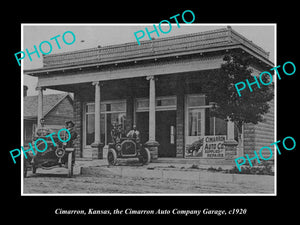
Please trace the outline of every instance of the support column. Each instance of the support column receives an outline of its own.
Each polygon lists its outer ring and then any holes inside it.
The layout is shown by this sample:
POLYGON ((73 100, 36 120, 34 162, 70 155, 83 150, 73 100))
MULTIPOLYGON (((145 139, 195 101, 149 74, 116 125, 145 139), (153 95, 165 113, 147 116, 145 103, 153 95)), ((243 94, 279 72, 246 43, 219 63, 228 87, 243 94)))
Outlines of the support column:
POLYGON ((227 141, 226 139, 224 143, 225 147, 225 159, 231 160, 232 162, 233 163, 234 163, 233 159, 237 156, 237 149, 238 143, 234 138, 234 122, 230 121, 228 117, 227 128, 227 141))
POLYGON ((233 122, 228 119, 227 126, 227 139, 230 140, 234 140, 234 122, 233 122))
POLYGON ((41 126, 40 121, 41 118, 43 118, 43 92, 44 88, 40 87, 36 87, 36 89, 38 92, 38 102, 37 117, 37 122, 38 126, 41 126))
POLYGON ((184 113, 184 109, 185 94, 184 96, 185 90, 185 82, 184 77, 183 79, 181 75, 176 78, 176 93, 177 101, 176 120, 176 157, 179 158, 184 158, 185 154, 185 143, 184 124, 185 126, 184 113))
POLYGON ((155 92, 155 80, 154 76, 147 76, 146 79, 149 80, 149 140, 144 144, 149 148, 151 155, 151 160, 159 158, 158 157, 158 148, 159 144, 155 139, 156 120, 155 97, 156 93, 155 92))
POLYGON ((148 79, 150 83, 149 92, 149 141, 155 141, 155 134, 156 124, 155 126, 156 121, 156 117, 155 100, 155 94, 156 96, 155 89, 155 81, 154 76, 150 76, 146 78, 148 79))
POLYGON ((94 143, 91 144, 92 149, 93 147, 92 158, 97 159, 102 159, 103 157, 103 144, 101 143, 100 134, 100 92, 100 82, 98 81, 92 83, 95 87, 95 132, 94 143))

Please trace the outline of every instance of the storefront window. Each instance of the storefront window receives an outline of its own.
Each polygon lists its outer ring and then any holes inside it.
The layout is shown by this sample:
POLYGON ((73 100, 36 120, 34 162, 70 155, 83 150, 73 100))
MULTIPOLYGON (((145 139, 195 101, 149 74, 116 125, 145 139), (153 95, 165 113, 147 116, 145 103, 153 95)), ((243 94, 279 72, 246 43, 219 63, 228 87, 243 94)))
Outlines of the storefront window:
POLYGON ((201 136, 202 114, 198 109, 190 109, 189 112, 189 123, 188 128, 189 126, 189 131, 188 135, 191 136, 201 136))
POLYGON ((187 101, 188 108, 189 107, 193 107, 204 106, 205 104, 205 100, 206 100, 204 95, 197 95, 195 96, 188 96, 187 101))
POLYGON ((104 112, 118 112, 125 111, 126 109, 126 101, 120 101, 122 102, 117 101, 119 102, 105 102, 101 103, 100 108, 101 113, 104 112))
POLYGON ((227 122, 225 120, 215 117, 210 117, 209 120, 209 132, 207 132, 207 135, 227 135, 227 122))
MULTIPOLYGON (((107 144, 111 142, 111 135, 110 135, 112 127, 114 123, 122 125, 123 130, 125 130, 126 112, 126 101, 114 101, 110 102, 102 102, 100 106, 101 115, 100 118, 100 138, 102 143, 107 144)), ((94 141, 95 131, 95 107, 94 103, 87 103, 85 110, 85 145, 87 146, 91 145, 94 141)))
POLYGON ((100 140, 103 142, 101 143, 107 144, 112 142, 111 131, 114 123, 117 124, 121 124, 123 132, 125 129, 126 113, 124 112, 120 112, 122 113, 103 113, 101 116, 103 119, 104 124, 106 125, 106 129, 101 130, 101 137, 104 137, 104 139, 100 140))
POLYGON ((186 97, 186 109, 187 115, 186 122, 185 149, 185 157, 213 158, 225 158, 225 148, 223 143, 226 138, 227 132, 227 122, 222 119, 210 116, 211 106, 206 103, 205 95, 191 95, 186 97))
POLYGON ((101 113, 100 122, 101 126, 100 130, 101 136, 101 142, 105 144, 106 145, 112 142, 111 132, 113 125, 114 124, 118 125, 121 124, 123 131, 125 131, 126 113, 126 101, 122 100, 120 101, 102 102, 100 107, 101 109, 101 113))
MULTIPOLYGON (((156 100, 156 109, 157 111, 162 110, 176 110, 176 96, 165 96, 161 97, 157 97, 156 100)), ((139 112, 145 111, 149 111, 149 100, 148 98, 144 98, 142 99, 137 99, 136 102, 136 111, 139 112)))

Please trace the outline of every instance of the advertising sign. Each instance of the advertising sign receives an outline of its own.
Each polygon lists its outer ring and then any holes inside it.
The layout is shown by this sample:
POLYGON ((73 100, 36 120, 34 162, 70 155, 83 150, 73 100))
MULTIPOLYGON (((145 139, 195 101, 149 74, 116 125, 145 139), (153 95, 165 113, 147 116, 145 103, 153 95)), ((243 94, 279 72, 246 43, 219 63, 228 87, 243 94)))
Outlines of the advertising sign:
POLYGON ((225 156, 225 149, 224 142, 226 138, 226 135, 220 135, 216 136, 199 136, 197 140, 191 143, 191 144, 187 143, 186 148, 186 157, 191 157, 212 158, 224 158, 225 156))

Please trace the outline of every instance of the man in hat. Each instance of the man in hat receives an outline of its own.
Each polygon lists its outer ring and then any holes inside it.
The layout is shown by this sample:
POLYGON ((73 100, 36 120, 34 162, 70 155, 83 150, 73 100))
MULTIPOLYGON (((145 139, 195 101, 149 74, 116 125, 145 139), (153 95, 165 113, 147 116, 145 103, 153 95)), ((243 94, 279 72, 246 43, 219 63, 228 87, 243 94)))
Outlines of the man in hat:
POLYGON ((112 141, 115 143, 119 143, 123 135, 122 124, 113 123, 112 126, 111 133, 112 141))
MULTIPOLYGON (((75 131, 75 125, 73 121, 71 120, 69 120, 65 122, 65 126, 68 131, 69 131, 71 136, 69 141, 64 143, 62 144, 64 144, 66 148, 73 148, 75 139, 77 138, 77 133, 75 131)), ((64 131, 62 136, 64 137, 62 139, 66 140, 69 139, 69 134, 65 131, 64 131)), ((72 161, 74 164, 75 160, 75 151, 72 155, 72 161)))
MULTIPOLYGON (((68 129, 69 133, 70 131, 71 136, 70 140, 66 143, 66 147, 68 148, 72 148, 74 144, 73 141, 74 143, 74 141, 77 137, 77 133, 75 131, 75 125, 73 121, 71 120, 69 120, 65 122, 66 129, 68 129)), ((67 135, 67 132, 65 132, 65 135, 67 135)), ((66 137, 67 140, 70 137, 66 137)))
POLYGON ((34 134, 33 141, 34 141, 40 137, 44 137, 54 132, 49 128, 45 126, 45 120, 46 119, 42 118, 40 120, 40 126, 37 127, 35 131, 35 136, 34 134))

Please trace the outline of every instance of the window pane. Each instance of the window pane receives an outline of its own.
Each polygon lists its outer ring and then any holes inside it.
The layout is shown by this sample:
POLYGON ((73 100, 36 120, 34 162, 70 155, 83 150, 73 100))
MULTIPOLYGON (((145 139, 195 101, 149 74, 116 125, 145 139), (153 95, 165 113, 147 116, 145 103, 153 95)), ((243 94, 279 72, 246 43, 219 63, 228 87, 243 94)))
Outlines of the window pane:
POLYGON ((90 104, 86 104, 86 112, 90 113, 91 112, 95 112, 95 107, 94 103, 88 103, 90 104))
POLYGON ((100 117, 100 135, 101 143, 107 144, 105 141, 105 114, 101 114, 100 117))
POLYGON ((126 102, 117 102, 115 103, 111 103, 111 111, 117 111, 119 112, 124 111, 125 113, 126 109, 126 102))
POLYGON ((119 124, 117 123, 116 122, 112 115, 114 114, 106 114, 106 128, 107 128, 106 132, 106 136, 107 140, 106 140, 105 144, 112 143, 111 131, 114 123, 119 124))
MULTIPOLYGON (((176 107, 176 97, 172 96, 173 97, 157 97, 156 100, 156 106, 159 107, 176 107)), ((144 110, 147 109, 148 111, 149 107, 149 99, 138 99, 137 102, 137 110, 144 109, 144 110)))
POLYGON ((159 106, 176 106, 176 99, 175 97, 171 97, 169 98, 165 98, 159 99, 156 101, 156 105, 159 106))
POLYGON ((198 116, 199 116, 199 114, 200 114, 200 117, 198 117, 198 130, 197 130, 197 133, 199 137, 201 135, 201 114, 199 113, 198 116))
POLYGON ((195 106, 204 106, 205 104, 205 96, 188 96, 188 101, 187 99, 188 105, 188 107, 195 106))
POLYGON ((91 145, 94 141, 95 129, 94 124, 95 126, 95 118, 94 114, 90 114, 86 115, 86 145, 91 145))
POLYGON ((111 112, 109 111, 118 112, 125 112, 126 110, 126 102, 114 102, 110 103, 101 103, 100 108, 101 112, 111 112))
POLYGON ((219 118, 215 118, 215 135, 227 135, 227 122, 224 120, 219 118))
POLYGON ((137 102, 137 109, 142 108, 148 108, 149 106, 149 100, 147 99, 138 99, 137 102))
POLYGON ((157 100, 156 102, 156 106, 162 106, 162 101, 161 100, 157 100))
POLYGON ((197 112, 195 112, 191 110, 190 109, 189 116, 189 136, 197 136, 197 112))
POLYGON ((106 104, 106 109, 107 113, 109 111, 111 111, 111 104, 106 104))
POLYGON ((100 112, 103 113, 101 112, 106 112, 106 104, 101 103, 100 106, 100 112))
POLYGON ((209 120, 209 133, 208 131, 207 135, 214 135, 214 117, 210 117, 209 120))

